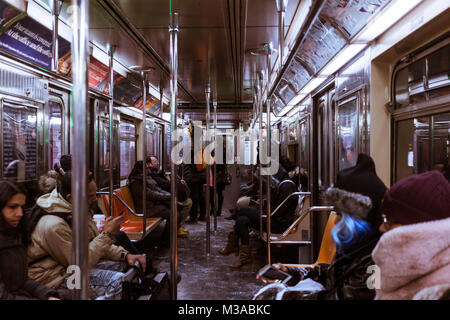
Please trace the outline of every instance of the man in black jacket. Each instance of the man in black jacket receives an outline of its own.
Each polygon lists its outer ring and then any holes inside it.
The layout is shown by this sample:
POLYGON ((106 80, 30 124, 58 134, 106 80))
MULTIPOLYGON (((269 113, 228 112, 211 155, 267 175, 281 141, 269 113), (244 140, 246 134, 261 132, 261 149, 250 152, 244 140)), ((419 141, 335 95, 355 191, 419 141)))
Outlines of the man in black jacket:
MULTIPOLYGON (((190 212, 192 205, 192 200, 189 198, 190 192, 186 182, 178 177, 177 178, 177 199, 179 204, 180 210, 180 214, 178 234, 179 237, 186 237, 189 235, 189 231, 183 228, 182 228, 190 212)), ((150 169, 150 174, 151 178, 155 180, 159 187, 165 191, 170 193, 171 189, 171 183, 165 176, 163 171, 159 170, 160 166, 159 159, 155 156, 148 156, 146 160, 147 167, 151 168, 150 169)))
MULTIPOLYGON (((150 168, 146 167, 146 211, 145 213, 147 217, 160 217, 167 221, 162 236, 162 245, 166 247, 170 246, 170 222, 171 212, 170 208, 171 194, 168 192, 160 188, 158 184, 150 175, 150 168)), ((142 199, 143 182, 142 165, 142 161, 137 161, 128 178, 128 183, 133 199, 136 211, 139 212, 143 212, 142 199)), ((178 211, 177 219, 180 221, 180 211, 178 211)))

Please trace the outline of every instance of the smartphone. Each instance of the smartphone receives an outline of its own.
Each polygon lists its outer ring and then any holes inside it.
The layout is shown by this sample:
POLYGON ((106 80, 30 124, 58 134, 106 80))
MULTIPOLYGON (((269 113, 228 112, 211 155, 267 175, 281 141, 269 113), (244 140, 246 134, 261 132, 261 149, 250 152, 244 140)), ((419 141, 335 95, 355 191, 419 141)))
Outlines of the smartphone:
POLYGON ((261 277, 263 277, 269 280, 278 280, 282 283, 286 283, 293 277, 287 273, 280 270, 275 269, 270 265, 266 265, 268 266, 263 267, 259 273, 257 274, 261 277))

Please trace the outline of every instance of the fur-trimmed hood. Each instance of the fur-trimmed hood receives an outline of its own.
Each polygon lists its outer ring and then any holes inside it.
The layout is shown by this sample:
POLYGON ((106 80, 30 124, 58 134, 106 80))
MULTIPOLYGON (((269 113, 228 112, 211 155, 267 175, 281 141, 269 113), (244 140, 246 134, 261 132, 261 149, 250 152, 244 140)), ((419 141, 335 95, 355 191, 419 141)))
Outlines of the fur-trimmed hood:
POLYGON ((422 289, 441 284, 450 284, 450 218, 428 222, 403 226, 394 229, 384 234, 380 239, 372 254, 373 259, 376 264, 381 270, 381 289, 377 290, 377 294, 376 299, 411 299, 422 289))
POLYGON ((325 200, 328 204, 333 206, 339 212, 344 212, 350 214, 355 215, 362 219, 367 219, 368 215, 372 208, 372 202, 370 197, 357 193, 350 192, 345 190, 333 187, 331 187, 326 190, 325 195, 325 200))

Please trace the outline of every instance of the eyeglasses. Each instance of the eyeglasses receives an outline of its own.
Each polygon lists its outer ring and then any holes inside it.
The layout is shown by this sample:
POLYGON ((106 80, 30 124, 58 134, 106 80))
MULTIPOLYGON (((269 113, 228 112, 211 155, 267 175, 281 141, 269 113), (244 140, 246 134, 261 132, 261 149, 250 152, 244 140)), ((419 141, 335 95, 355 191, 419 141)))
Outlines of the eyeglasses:
POLYGON ((399 225, 399 223, 395 221, 389 220, 388 221, 388 217, 384 214, 381 215, 382 219, 382 224, 389 226, 399 225))

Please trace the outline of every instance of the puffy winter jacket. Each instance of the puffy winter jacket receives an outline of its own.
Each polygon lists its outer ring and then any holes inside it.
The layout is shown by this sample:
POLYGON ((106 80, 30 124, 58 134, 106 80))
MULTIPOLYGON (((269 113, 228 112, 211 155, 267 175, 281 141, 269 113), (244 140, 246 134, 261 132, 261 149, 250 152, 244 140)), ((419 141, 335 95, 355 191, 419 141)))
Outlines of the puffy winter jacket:
MULTIPOLYGON (((72 205, 68 202, 54 189, 52 193, 43 196, 38 199, 37 204, 33 209, 33 216, 41 216, 31 234, 31 243, 28 247, 29 277, 52 288, 58 287, 66 277, 66 268, 71 265, 72 255, 72 230, 67 221, 71 220, 72 205), (44 210, 39 214, 38 210, 44 210)), ((88 226, 89 254, 88 261, 89 267, 93 267, 101 259, 117 261, 123 260, 128 252, 124 248, 114 245, 115 239, 104 232, 99 233, 96 224, 89 213, 88 216, 88 226)))
POLYGON ((49 296, 58 297, 58 292, 38 283, 28 277, 28 267, 25 243, 23 239, 25 236, 21 229, 24 223, 22 220, 18 228, 9 227, 1 216, 0 218, 0 300, 23 300, 48 299, 49 296))

